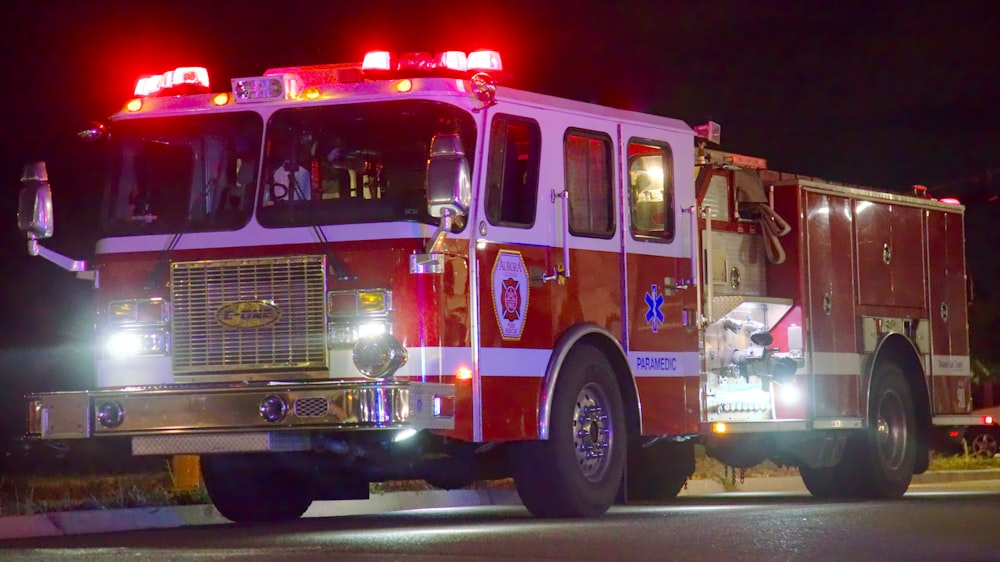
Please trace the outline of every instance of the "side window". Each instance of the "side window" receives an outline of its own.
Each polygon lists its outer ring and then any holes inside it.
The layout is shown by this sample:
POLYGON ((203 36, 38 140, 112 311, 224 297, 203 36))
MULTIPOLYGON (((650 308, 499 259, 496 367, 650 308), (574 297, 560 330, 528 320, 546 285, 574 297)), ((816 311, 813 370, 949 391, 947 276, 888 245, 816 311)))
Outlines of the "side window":
POLYGON ((674 190, 672 153, 668 144, 632 139, 628 147, 629 182, 631 227, 633 237, 663 241, 672 241, 675 234, 674 190))
POLYGON ((496 225, 527 228, 534 224, 536 212, 541 140, 539 127, 535 121, 508 115, 498 115, 493 119, 487 170, 486 201, 486 214, 490 223, 496 225))
POLYGON ((566 189, 568 191, 569 223, 570 232, 575 235, 592 237, 611 238, 614 228, 613 207, 611 139, 603 134, 575 130, 567 133, 565 140, 565 167, 566 189))

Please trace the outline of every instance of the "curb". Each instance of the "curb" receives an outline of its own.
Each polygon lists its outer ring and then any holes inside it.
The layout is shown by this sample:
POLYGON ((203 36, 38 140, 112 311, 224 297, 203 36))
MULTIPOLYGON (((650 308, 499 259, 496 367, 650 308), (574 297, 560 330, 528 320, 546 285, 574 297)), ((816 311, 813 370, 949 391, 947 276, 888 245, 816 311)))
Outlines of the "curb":
MULTIPOLYGON (((0 539, 32 538, 131 531, 138 530, 226 524, 231 523, 211 505, 176 506, 59 512, 31 515, 0 517, 0 539)), ((419 509, 469 507, 495 505, 518 506, 522 503, 515 489, 493 488, 478 490, 436 490, 391 492, 373 496, 367 500, 319 501, 313 503, 302 517, 324 517, 374 514, 419 509)), ((721 480, 705 479, 690 480, 678 496, 699 496, 728 493, 797 492, 808 493, 799 476, 778 477, 753 477, 726 487, 721 480)), ((1000 488, 1000 469, 936 471, 914 476, 913 484, 995 481, 1000 488)))

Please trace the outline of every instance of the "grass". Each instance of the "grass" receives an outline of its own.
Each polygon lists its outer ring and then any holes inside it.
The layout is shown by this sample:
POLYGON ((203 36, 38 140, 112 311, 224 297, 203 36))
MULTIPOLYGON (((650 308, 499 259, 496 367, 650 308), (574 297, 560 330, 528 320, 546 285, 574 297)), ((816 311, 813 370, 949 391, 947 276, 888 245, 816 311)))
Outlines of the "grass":
MULTIPOLYGON (((58 511, 107 509, 202 504, 211 503, 203 486, 190 490, 178 490, 170 462, 164 461, 162 470, 112 475, 55 475, 49 476, 11 475, 0 477, 0 516, 27 515, 58 511)), ((741 477, 740 470, 734 469, 704 455, 704 449, 699 447, 693 479, 711 479, 719 481, 727 489, 735 489, 741 477)), ((1000 469, 1000 457, 983 458, 960 454, 956 455, 933 454, 931 460, 930 470, 959 470, 1000 469)), ((798 471, 795 467, 778 466, 768 460, 759 465, 743 470, 743 478, 798 476, 798 471)), ((435 489, 421 480, 406 480, 371 484, 371 494, 378 494, 399 491, 423 491, 435 489)), ((508 488, 513 486, 511 478, 491 481, 476 482, 468 487, 474 489, 508 488)))
POLYGON ((10 475, 0 478, 0 515, 29 515, 57 511, 127 508, 209 503, 207 494, 202 486, 189 490, 179 490, 174 485, 169 463, 165 463, 164 471, 109 475, 42 476, 10 475))

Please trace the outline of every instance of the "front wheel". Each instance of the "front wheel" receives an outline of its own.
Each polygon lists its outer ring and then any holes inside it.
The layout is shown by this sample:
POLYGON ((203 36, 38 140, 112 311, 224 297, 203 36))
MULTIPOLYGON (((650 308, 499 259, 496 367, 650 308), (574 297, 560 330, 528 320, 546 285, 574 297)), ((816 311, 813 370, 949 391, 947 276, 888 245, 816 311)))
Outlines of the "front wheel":
POLYGON ((605 357, 594 347, 582 347, 573 351, 560 371, 554 392, 550 414, 549 440, 512 443, 508 449, 509 461, 518 493, 530 512, 539 517, 574 517, 599 515, 609 508, 618 492, 623 476, 626 447, 626 435, 621 395, 610 365, 605 357))
POLYGON ((250 455, 234 454, 230 455, 206 455, 201 458, 202 475, 207 492, 217 510, 225 517, 235 522, 277 522, 297 519, 308 509, 313 499, 313 488, 308 473, 292 463, 285 465, 277 458, 272 458, 272 454, 260 454, 250 455))

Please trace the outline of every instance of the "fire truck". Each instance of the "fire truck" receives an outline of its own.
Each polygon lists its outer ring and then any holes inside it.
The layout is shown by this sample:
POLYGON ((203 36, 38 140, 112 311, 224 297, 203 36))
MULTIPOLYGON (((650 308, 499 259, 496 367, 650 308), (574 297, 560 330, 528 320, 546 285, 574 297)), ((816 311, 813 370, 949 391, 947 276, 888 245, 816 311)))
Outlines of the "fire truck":
POLYGON ((972 424, 962 206, 915 194, 886 193, 768 169, 766 160, 720 150, 720 128, 508 88, 498 52, 393 53, 368 52, 361 63, 275 68, 212 90, 205 68, 183 67, 138 81, 134 98, 106 121, 80 132, 80 138, 105 145, 108 158, 95 254, 90 262, 61 255, 38 242, 53 235, 52 194, 44 162, 24 167, 18 217, 30 251, 94 284, 96 380, 89 391, 36 393, 27 397, 27 437, 36 440, 127 439, 133 455, 199 455, 204 484, 218 511, 234 521, 275 521, 300 517, 314 500, 367 498, 370 482, 417 478, 444 489, 510 476, 528 511, 542 517, 593 516, 625 498, 668 499, 678 494, 695 468, 695 444, 730 467, 749 468, 767 459, 799 469, 807 489, 820 498, 897 498, 928 465, 930 443, 941 428, 972 424))

